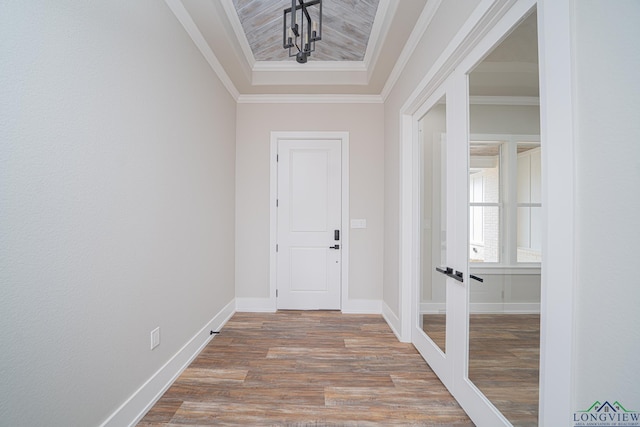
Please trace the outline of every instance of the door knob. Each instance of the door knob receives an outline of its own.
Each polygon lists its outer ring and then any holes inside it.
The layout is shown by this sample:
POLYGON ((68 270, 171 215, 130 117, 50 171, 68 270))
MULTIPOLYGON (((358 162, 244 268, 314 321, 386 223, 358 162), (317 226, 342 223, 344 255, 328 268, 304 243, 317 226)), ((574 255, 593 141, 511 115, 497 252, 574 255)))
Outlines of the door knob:
POLYGON ((470 273, 469 277, 474 280, 478 281, 482 283, 484 282, 484 279, 478 276, 471 274, 470 273))
POLYGON ((337 244, 333 246, 328 247, 330 248, 328 249, 336 249, 336 250, 340 248, 341 247, 337 244))

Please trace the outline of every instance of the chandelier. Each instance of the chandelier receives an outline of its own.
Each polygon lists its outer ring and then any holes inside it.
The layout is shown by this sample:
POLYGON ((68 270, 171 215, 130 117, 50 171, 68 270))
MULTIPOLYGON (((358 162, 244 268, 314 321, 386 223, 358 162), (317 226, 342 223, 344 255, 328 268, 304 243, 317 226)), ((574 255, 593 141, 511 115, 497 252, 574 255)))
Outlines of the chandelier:
POLYGON ((315 42, 321 40, 322 32, 322 0, 310 0, 308 1, 300 0, 291 0, 291 7, 284 10, 283 35, 283 47, 289 51, 289 57, 295 56, 298 63, 306 63, 309 56, 315 49, 315 42))

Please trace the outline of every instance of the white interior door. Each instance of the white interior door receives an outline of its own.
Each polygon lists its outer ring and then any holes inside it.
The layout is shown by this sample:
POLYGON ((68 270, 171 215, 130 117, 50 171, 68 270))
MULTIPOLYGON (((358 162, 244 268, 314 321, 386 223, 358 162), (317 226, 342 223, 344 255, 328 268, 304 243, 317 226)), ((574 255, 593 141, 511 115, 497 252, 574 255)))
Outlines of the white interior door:
POLYGON ((340 140, 278 140, 277 203, 277 309, 341 309, 341 303, 341 144, 340 140))

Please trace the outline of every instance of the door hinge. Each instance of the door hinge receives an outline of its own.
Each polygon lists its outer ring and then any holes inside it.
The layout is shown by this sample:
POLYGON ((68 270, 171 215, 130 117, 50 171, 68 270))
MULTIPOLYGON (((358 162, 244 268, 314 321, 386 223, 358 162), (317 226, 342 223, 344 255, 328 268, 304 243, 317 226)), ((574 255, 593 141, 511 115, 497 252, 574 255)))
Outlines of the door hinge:
POLYGON ((279 205, 279 199, 276 199, 276 207, 280 206, 279 205))
POLYGON ((276 289, 276 299, 278 296, 278 289, 276 289))
POLYGON ((276 252, 278 252, 278 244, 276 244, 276 252))
POLYGON ((279 156, 277 153, 276 160, 278 163, 279 161, 279 156))

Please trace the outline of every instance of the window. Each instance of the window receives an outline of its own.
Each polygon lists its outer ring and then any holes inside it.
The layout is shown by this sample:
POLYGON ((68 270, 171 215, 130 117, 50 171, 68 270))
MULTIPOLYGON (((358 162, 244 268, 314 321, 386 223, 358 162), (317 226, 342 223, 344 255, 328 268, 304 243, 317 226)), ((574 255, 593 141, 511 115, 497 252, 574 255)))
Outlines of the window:
POLYGON ((470 143, 469 196, 469 260, 473 263, 492 263, 500 265, 514 265, 520 263, 539 263, 541 259, 541 167, 540 146, 538 142, 510 141, 475 141, 470 143))

